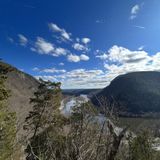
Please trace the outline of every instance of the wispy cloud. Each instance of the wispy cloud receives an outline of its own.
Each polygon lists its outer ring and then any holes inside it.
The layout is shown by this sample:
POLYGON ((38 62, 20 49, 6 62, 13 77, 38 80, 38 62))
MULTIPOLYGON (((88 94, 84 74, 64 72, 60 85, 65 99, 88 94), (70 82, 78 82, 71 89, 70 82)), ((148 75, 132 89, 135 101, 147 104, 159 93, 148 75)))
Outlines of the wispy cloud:
POLYGON ((27 45, 28 41, 28 40, 24 35, 20 34, 18 34, 19 42, 20 45, 25 46, 27 45))
POLYGON ((37 67, 35 67, 31 70, 34 71, 38 71, 41 70, 37 67))
POLYGON ((137 25, 133 25, 133 27, 140 29, 146 29, 146 27, 137 25))
POLYGON ((140 10, 140 5, 137 4, 135 5, 131 8, 130 17, 131 21, 132 20, 136 18, 137 18, 137 16, 140 10))
POLYGON ((96 55, 96 58, 100 58, 102 60, 106 60, 108 57, 109 56, 105 53, 104 53, 100 55, 96 55))
POLYGON ((64 66, 64 63, 62 62, 58 64, 61 66, 64 66))
POLYGON ((43 73, 64 73, 67 71, 65 69, 61 69, 51 68, 47 68, 41 69, 37 67, 34 67, 32 70, 36 72, 43 73))
POLYGON ((62 28, 60 28, 57 24, 51 23, 48 24, 50 30, 53 32, 55 32, 60 33, 62 41, 63 40, 72 41, 71 37, 71 33, 66 32, 66 30, 62 28))
POLYGON ((97 24, 101 24, 105 23, 105 20, 101 19, 97 19, 96 22, 97 24))
POLYGON ((11 37, 7 37, 7 39, 10 43, 14 43, 14 39, 11 37))
POLYGON ((41 70, 41 72, 50 73, 65 73, 67 71, 63 69, 64 70, 60 70, 53 68, 49 68, 41 70))
POLYGON ((141 50, 139 51, 144 50, 145 46, 146 45, 143 45, 139 47, 138 50, 141 50))

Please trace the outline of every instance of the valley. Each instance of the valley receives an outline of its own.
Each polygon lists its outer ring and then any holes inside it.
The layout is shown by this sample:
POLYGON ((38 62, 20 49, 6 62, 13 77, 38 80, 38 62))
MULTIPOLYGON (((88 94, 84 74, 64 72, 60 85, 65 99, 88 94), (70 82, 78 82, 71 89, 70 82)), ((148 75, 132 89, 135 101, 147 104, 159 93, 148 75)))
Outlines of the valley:
MULTIPOLYGON (((85 89, 63 90, 60 92, 59 83, 48 82, 41 80, 37 80, 33 77, 3 62, 0 63, 0 68, 10 68, 10 70, 7 74, 6 88, 10 90, 10 96, 7 103, 9 111, 16 114, 16 135, 18 147, 21 147, 20 152, 17 153, 24 157, 23 149, 25 145, 27 139, 28 141, 34 132, 27 129, 29 126, 32 130, 32 125, 28 125, 26 120, 31 116, 35 116, 37 114, 43 113, 45 125, 37 131, 37 137, 43 135, 43 131, 47 130, 50 123, 61 132, 55 134, 60 136, 59 133, 63 132, 63 136, 68 136, 68 134, 73 134, 72 127, 76 124, 80 128, 79 123, 82 123, 81 120, 82 116, 84 119, 83 125, 89 125, 89 128, 85 128, 83 134, 86 136, 95 135, 91 138, 99 134, 97 132, 103 128, 103 133, 104 139, 109 134, 113 139, 114 143, 118 143, 117 140, 118 139, 127 146, 128 144, 127 135, 130 134, 134 137, 137 137, 134 135, 139 135, 139 132, 148 129, 152 134, 154 142, 155 141, 152 145, 153 150, 157 152, 160 150, 159 144, 160 130, 160 121, 159 112, 153 113, 153 108, 149 108, 146 112, 139 114, 142 110, 140 108, 139 112, 134 112, 134 109, 127 112, 119 110, 121 114, 116 115, 112 109, 112 100, 108 99, 105 104, 106 105, 100 104, 103 106, 96 105, 94 99, 98 97, 100 101, 100 95, 106 98, 109 94, 105 90, 115 91, 113 84, 115 85, 116 78, 111 85, 103 89, 85 89), (49 94, 55 90, 55 95, 50 95, 47 99, 53 96, 54 100, 51 104, 48 100, 48 110, 40 110, 30 102, 32 97, 33 102, 39 103, 39 100, 33 99, 34 96, 45 93, 43 89, 44 85, 49 85, 54 86, 53 90, 50 90, 50 88, 44 88, 49 94), (63 126, 62 130, 55 125, 58 123, 63 126), (55 118, 59 118, 53 123, 50 119, 55 118), (108 110, 108 112, 102 112, 102 107, 108 110), (123 139, 120 140, 120 135, 123 134, 123 139), (90 133, 90 126, 94 132, 90 133), (54 111, 54 105, 58 110, 54 111), (71 118, 75 118, 74 122, 71 118), (53 112, 55 116, 51 114, 53 112), (56 117, 58 113, 59 117, 56 117), (126 127, 128 129, 125 131, 126 127), (51 107, 53 104, 53 108, 51 107), (92 133, 96 133, 96 135, 92 133)), ((123 89, 123 84, 119 90, 119 84, 116 89, 117 89, 118 97, 121 95, 126 95, 122 93, 126 88, 123 89)), ((54 127, 50 134, 53 135, 54 127)), ((39 105, 40 107, 43 103, 43 100, 39 105)), ((33 141, 31 145, 37 144, 33 141)), ((138 98, 135 104, 139 103, 138 98)), ((120 109, 118 105, 116 107, 120 109)), ((132 94, 134 93, 131 89, 132 94)), ((113 148, 117 146, 112 146, 113 148)), ((124 149, 120 147, 120 149, 124 149)), ((135 81, 131 82, 134 83, 135 81)), ((154 108, 154 102, 153 105, 154 108)))

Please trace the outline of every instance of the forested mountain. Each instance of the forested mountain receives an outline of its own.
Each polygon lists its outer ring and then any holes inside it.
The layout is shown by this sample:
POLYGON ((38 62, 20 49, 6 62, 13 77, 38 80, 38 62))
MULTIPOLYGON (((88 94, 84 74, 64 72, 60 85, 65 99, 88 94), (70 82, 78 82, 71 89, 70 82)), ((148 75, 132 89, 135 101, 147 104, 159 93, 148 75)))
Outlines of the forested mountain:
MULTIPOLYGON (((118 76, 118 77, 113 80, 110 85, 105 88, 99 93, 97 95, 98 98, 103 97, 105 97, 111 104, 116 102, 116 106, 117 104, 121 107, 127 111, 131 113, 135 113, 152 112, 160 112, 160 72, 155 72, 150 71, 146 72, 136 72, 118 76)), ((97 98, 93 97, 92 99, 95 104, 98 104, 97 98)))

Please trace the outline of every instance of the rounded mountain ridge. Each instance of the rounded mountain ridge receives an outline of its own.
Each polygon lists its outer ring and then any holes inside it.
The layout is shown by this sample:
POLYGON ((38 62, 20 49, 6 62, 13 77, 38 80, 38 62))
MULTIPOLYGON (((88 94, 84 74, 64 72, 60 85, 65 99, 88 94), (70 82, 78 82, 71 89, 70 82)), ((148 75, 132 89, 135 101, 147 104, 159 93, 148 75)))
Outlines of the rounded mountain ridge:
MULTIPOLYGON (((121 75, 115 78, 110 84, 110 85, 103 89, 97 96, 98 97, 106 97, 109 102, 113 103, 115 102, 123 108, 128 112, 134 113, 153 112, 160 112, 160 72, 154 71, 146 71, 142 72, 136 72, 128 73, 124 75, 121 75)), ((93 100, 94 102, 95 104, 95 100, 93 100)))

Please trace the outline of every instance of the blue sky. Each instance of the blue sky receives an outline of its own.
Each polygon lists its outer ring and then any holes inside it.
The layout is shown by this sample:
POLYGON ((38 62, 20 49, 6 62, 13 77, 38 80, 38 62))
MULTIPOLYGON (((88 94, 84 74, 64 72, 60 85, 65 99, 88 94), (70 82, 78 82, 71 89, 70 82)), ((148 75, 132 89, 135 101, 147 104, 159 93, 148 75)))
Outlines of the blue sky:
POLYGON ((144 1, 138 0, 125 0, 121 1, 117 0, 38 0, 2 0, 0 3, 0 56, 3 60, 32 75, 38 78, 40 77, 46 80, 57 81, 62 81, 62 88, 102 88, 108 85, 112 79, 121 74, 135 71, 160 70, 160 43, 159 39, 160 35, 160 0, 148 0, 144 1))

